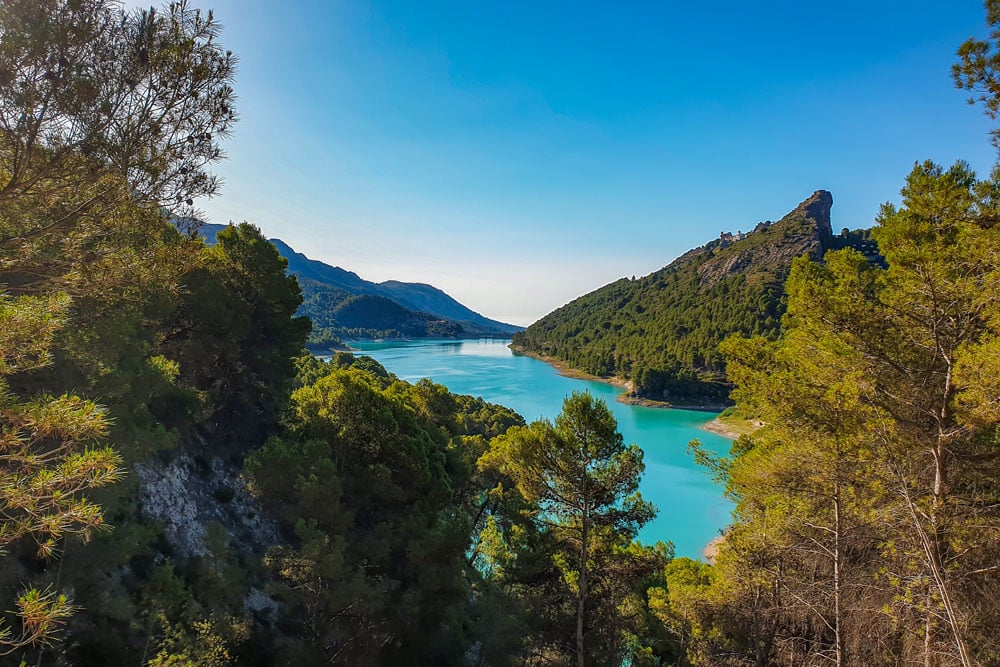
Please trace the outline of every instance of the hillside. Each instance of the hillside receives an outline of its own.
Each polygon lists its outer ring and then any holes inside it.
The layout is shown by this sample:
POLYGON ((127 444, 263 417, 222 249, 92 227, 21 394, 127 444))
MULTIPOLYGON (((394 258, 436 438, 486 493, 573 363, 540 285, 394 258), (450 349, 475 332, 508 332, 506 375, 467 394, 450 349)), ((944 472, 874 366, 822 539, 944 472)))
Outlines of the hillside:
POLYGON ((820 189, 777 222, 760 222, 751 233, 722 233, 718 239, 686 253, 667 266, 640 279, 622 279, 591 292, 550 313, 513 338, 516 350, 558 359, 582 371, 605 377, 617 376, 632 381, 635 397, 680 403, 726 400, 729 389, 717 343, 732 333, 773 337, 777 334, 784 309, 783 284, 793 259, 806 253, 818 257, 826 248, 854 243, 867 236, 856 232, 833 237, 829 215, 833 201, 830 193, 820 189))
MULTIPOLYGON (((309 317, 315 323, 311 343, 320 346, 337 343, 338 339, 352 337, 505 336, 520 331, 521 327, 490 319, 468 308, 441 290, 428 284, 399 282, 394 280, 378 283, 365 280, 353 272, 312 259, 297 251, 279 238, 269 239, 288 262, 288 272, 298 277, 302 291, 303 303, 298 313, 309 317)), ((197 230, 209 244, 213 243, 215 236, 226 225, 202 224, 197 230)))

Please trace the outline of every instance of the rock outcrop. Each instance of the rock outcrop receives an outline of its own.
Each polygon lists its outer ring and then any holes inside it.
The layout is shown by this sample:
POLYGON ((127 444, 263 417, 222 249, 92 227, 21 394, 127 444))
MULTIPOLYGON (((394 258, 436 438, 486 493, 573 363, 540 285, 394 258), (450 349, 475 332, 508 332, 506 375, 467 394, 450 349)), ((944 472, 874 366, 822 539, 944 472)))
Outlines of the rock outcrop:
POLYGON ((752 232, 733 242, 727 243, 714 242, 699 249, 712 255, 698 269, 700 288, 709 289, 728 277, 738 274, 745 274, 748 281, 771 279, 776 270, 786 269, 795 257, 808 253, 818 259, 832 238, 831 220, 832 196, 828 191, 818 190, 777 222, 767 225, 760 225, 752 232))
POLYGON ((565 362, 576 369, 604 377, 613 376, 632 381, 636 398, 690 405, 725 403, 730 390, 725 378, 725 363, 717 344, 731 334, 777 336, 783 313, 784 284, 794 259, 808 254, 819 260, 826 249, 855 246, 869 238, 863 231, 833 237, 831 221, 832 196, 828 191, 818 190, 777 221, 744 226, 752 232, 724 231, 716 239, 681 256, 663 268, 639 279, 621 279, 572 301, 514 336, 515 349, 565 362))
POLYGON ((166 539, 177 554, 186 557, 200 557, 208 554, 205 538, 208 526, 213 523, 223 526, 231 537, 233 545, 242 551, 262 553, 269 546, 282 543, 277 524, 264 516, 256 499, 251 496, 237 470, 216 456, 205 463, 186 453, 181 453, 168 463, 152 462, 134 465, 134 472, 139 482, 142 513, 163 525, 166 539))

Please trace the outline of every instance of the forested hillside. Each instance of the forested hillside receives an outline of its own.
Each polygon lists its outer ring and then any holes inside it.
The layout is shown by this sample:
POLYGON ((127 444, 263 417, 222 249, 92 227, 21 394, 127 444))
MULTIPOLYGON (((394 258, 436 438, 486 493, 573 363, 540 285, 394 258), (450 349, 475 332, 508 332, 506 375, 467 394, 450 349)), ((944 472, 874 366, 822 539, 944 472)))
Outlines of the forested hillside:
POLYGON ((802 257, 795 262, 786 286, 788 305, 784 330, 780 338, 734 337, 723 343, 739 411, 763 421, 763 428, 736 441, 730 458, 704 460, 714 468, 738 507, 710 577, 701 580, 700 602, 681 612, 693 633, 708 638, 692 657, 710 665, 738 645, 760 664, 906 665, 992 665, 1000 661, 995 631, 1000 618, 1000 573, 996 556, 1000 531, 996 401, 997 345, 1000 340, 996 301, 1000 231, 995 222, 995 180, 979 181, 964 163, 946 169, 929 162, 916 166, 905 183, 901 208, 885 204, 872 233, 884 250, 886 267, 875 267, 850 248, 828 253, 823 264, 802 257))
MULTIPOLYGON (((514 336, 515 349, 562 360, 581 370, 604 377, 616 376, 632 381, 636 396, 679 403, 726 400, 731 387, 725 380, 725 361, 717 346, 729 334, 777 336, 784 310, 784 281, 794 259, 805 254, 818 259, 834 242, 830 224, 831 194, 819 190, 776 223, 761 222, 748 234, 723 233, 720 238, 685 254, 661 270, 639 279, 622 279, 568 303, 514 336)), ((856 233, 835 239, 843 244, 863 237, 856 233)))

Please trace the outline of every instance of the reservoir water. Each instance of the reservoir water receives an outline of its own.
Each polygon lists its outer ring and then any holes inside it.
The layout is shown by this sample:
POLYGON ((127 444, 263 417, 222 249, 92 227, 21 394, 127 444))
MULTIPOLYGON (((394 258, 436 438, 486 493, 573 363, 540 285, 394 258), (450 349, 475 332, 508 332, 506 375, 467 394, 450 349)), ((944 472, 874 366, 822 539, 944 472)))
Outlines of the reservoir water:
POLYGON ((554 419, 559 412, 564 398, 572 392, 585 390, 605 401, 614 414, 626 443, 635 443, 643 449, 646 468, 640 489, 644 498, 656 504, 659 509, 658 517, 644 527, 638 538, 645 543, 670 540, 675 544, 677 556, 700 558, 704 548, 728 524, 732 506, 704 470, 697 466, 686 450, 688 442, 697 437, 708 448, 721 453, 727 452, 731 441, 699 428, 714 417, 711 413, 634 406, 616 402, 621 389, 601 382, 570 378, 560 375, 552 366, 531 357, 515 354, 507 347, 510 341, 484 340, 439 340, 352 342, 358 353, 370 355, 401 379, 413 382, 425 377, 444 385, 452 392, 480 396, 490 402, 505 405, 517 411, 529 422, 541 418, 554 419))

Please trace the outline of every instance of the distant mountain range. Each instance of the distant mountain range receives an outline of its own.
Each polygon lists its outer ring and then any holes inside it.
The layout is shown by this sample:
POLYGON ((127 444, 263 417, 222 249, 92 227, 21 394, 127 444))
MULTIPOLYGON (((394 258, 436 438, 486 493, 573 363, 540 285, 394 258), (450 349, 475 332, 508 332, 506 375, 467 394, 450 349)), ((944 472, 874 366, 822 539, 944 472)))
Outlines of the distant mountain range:
MULTIPOLYGON (((288 263, 288 272, 297 276, 302 290, 303 302, 298 314, 309 316, 314 326, 311 344, 318 347, 335 346, 344 338, 361 337, 437 337, 510 336, 524 328, 488 318, 468 308, 438 288, 422 283, 410 283, 393 280, 377 283, 365 280, 353 272, 306 257, 280 239, 272 238, 272 242, 288 263)), ((214 243, 217 233, 227 226, 204 223, 197 228, 208 244, 214 243)))
POLYGON ((633 397, 688 405, 725 402, 730 389, 725 376, 725 364, 717 345, 730 334, 777 336, 784 310, 784 283, 794 258, 808 253, 819 260, 827 249, 854 247, 874 261, 880 261, 877 248, 865 230, 832 234, 830 213, 833 201, 831 193, 820 189, 777 222, 759 222, 750 233, 721 233, 719 238, 682 255, 667 266, 640 279, 623 278, 568 303, 513 336, 514 350, 557 359, 579 370, 604 377, 616 377, 632 382, 633 397))

